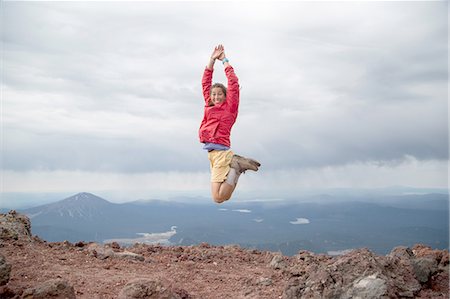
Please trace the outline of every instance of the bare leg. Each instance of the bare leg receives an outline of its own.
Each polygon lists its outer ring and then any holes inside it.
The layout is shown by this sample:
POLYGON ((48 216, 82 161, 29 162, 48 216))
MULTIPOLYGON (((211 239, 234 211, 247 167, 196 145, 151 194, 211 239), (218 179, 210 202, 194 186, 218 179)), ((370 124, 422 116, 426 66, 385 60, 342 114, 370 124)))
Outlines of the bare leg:
POLYGON ((230 199, 233 192, 236 186, 237 185, 231 185, 225 182, 220 183, 216 182, 212 182, 211 185, 211 192, 213 199, 216 203, 222 203, 227 200, 230 199))
POLYGON ((234 154, 231 161, 229 170, 225 182, 211 182, 211 192, 213 200, 217 203, 222 203, 225 201, 230 199, 235 189, 240 175, 244 172, 249 169, 254 171, 258 171, 258 168, 261 164, 255 160, 247 158, 242 157, 234 154))

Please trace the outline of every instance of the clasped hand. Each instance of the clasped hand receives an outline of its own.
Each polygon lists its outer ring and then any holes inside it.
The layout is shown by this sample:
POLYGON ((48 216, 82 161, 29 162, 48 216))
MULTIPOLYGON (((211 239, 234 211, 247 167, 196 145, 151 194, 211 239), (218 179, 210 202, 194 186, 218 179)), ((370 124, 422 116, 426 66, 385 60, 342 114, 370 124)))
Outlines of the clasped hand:
POLYGON ((211 56, 211 59, 215 60, 216 59, 223 60, 225 57, 224 46, 220 44, 219 45, 215 47, 213 52, 211 56))

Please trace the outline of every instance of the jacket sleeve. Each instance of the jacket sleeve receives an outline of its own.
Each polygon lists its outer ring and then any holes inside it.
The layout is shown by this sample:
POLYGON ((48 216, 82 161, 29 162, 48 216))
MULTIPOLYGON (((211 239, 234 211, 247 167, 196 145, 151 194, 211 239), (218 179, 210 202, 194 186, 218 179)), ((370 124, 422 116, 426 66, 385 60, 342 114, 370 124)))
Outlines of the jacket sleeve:
POLYGON ((202 79, 202 89, 205 102, 205 105, 208 106, 210 105, 210 93, 212 84, 212 80, 213 70, 206 68, 205 68, 202 79))
POLYGON ((227 101, 229 101, 231 111, 234 112, 238 111, 240 93, 238 80, 238 79, 236 75, 232 66, 227 66, 225 69, 225 73, 228 81, 227 92, 227 101))

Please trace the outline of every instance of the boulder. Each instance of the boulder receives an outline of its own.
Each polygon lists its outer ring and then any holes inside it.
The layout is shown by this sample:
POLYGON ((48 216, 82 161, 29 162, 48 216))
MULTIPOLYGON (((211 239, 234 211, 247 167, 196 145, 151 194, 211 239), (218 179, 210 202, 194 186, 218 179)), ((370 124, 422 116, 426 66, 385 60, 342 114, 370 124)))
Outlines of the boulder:
POLYGON ((400 260, 407 261, 409 262, 413 257, 414 259, 414 254, 412 250, 408 247, 404 246, 399 246, 392 249, 392 251, 386 256, 389 258, 394 259, 396 258, 400 260))
POLYGON ((166 287, 160 282, 147 279, 136 279, 127 283, 118 295, 118 299, 177 299, 186 299, 190 297, 184 290, 175 291, 171 289, 166 287))
POLYGON ((23 240, 30 241, 32 240, 31 235, 32 237, 31 230, 31 224, 30 220, 27 216, 20 214, 13 210, 5 214, 0 214, 0 240, 23 240))
POLYGON ((33 288, 26 289, 22 295, 22 299, 46 299, 50 298, 57 299, 74 299, 76 298, 74 289, 69 283, 64 280, 60 279, 54 279, 45 282, 33 288))
POLYGON ((423 257, 421 258, 417 258, 413 260, 413 269, 418 281, 421 283, 427 283, 433 274, 435 274, 438 270, 438 264, 436 260, 431 258, 423 257))
POLYGON ((91 253, 90 254, 100 259, 115 258, 119 258, 139 261, 143 261, 146 259, 142 255, 127 251, 119 252, 114 251, 110 246, 102 246, 96 243, 92 243, 87 246, 87 250, 91 253))
POLYGON ((4 256, 0 254, 0 286, 6 285, 10 279, 11 265, 7 263, 5 258, 4 256))
POLYGON ((387 260, 387 266, 385 272, 394 284, 397 284, 397 290, 398 296, 403 297, 410 298, 414 297, 421 288, 421 286, 416 277, 415 271, 413 265, 414 260, 415 256, 413 252, 410 248, 404 246, 400 246, 395 248, 386 256, 387 260))
POLYGON ((123 251, 125 252, 114 252, 113 257, 115 257, 132 260, 140 261, 144 261, 146 259, 142 255, 127 251, 123 251))
POLYGON ((400 298, 412 298, 420 292, 421 286, 414 274, 413 264, 414 257, 411 250, 407 248, 397 248, 387 256, 379 256, 364 248, 355 250, 343 255, 331 258, 326 258, 309 254, 302 254, 304 258, 298 258, 297 262, 300 266, 292 265, 292 275, 284 289, 283 299, 304 298, 400 298))
POLYGON ((386 297, 387 287, 385 280, 377 277, 377 274, 373 274, 368 276, 355 280, 350 288, 347 290, 346 294, 341 297, 342 299, 346 298, 351 299, 351 298, 356 299, 376 299, 386 297))
POLYGON ((286 268, 286 263, 282 254, 280 253, 275 253, 269 265, 271 268, 276 269, 280 269, 282 270, 286 268))

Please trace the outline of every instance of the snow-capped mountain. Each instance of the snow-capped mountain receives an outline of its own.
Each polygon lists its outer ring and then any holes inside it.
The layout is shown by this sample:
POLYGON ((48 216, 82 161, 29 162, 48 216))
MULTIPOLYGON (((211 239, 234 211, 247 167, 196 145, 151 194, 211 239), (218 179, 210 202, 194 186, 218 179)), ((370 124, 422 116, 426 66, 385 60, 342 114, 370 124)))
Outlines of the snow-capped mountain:
POLYGON ((143 233, 148 238, 148 234, 154 236, 168 231, 172 233, 174 225, 187 214, 198 209, 179 204, 160 201, 143 201, 119 204, 110 202, 98 196, 83 192, 51 204, 47 204, 18 211, 27 215, 32 223, 33 233, 49 241, 67 240, 72 241, 84 240, 101 242, 106 239, 119 238, 135 238, 137 233, 143 233))
POLYGON ((67 219, 74 218, 92 219, 103 214, 104 210, 113 205, 115 205, 103 199, 90 193, 79 193, 75 195, 57 202, 40 206, 33 208, 27 209, 23 211, 31 219, 39 217, 63 218, 67 219))

